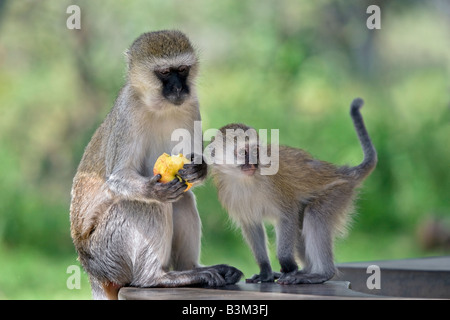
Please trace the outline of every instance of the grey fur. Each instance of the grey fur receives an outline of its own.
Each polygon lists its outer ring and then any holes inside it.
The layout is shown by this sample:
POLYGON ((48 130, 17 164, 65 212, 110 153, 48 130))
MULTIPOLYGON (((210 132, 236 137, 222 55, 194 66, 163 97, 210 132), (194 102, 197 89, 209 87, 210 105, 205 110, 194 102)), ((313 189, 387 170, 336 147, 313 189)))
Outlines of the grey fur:
MULTIPOLYGON (((153 166, 158 156, 165 152, 170 154, 176 143, 170 140, 174 129, 183 128, 189 131, 193 137, 194 121, 200 121, 200 113, 194 80, 197 68, 197 58, 181 32, 164 31, 153 34, 145 34, 136 41, 128 53, 129 71, 126 84, 121 90, 111 111, 93 136, 84 153, 73 182, 71 208, 71 233, 81 264, 89 275, 94 299, 117 298, 117 293, 121 286, 156 287, 172 287, 189 285, 216 286, 237 282, 243 274, 233 267, 222 265, 207 267, 199 267, 201 225, 194 196, 191 191, 185 192, 186 184, 176 179, 166 184, 158 182, 160 175, 153 176, 153 166), (154 74, 154 69, 175 66, 180 64, 191 67, 187 82, 190 87, 190 94, 181 104, 176 106, 162 97, 162 83, 154 74), (153 43, 167 44, 161 54, 149 58, 153 43), (173 56, 166 54, 175 47, 173 56)), ((193 164, 186 167, 182 174, 189 180, 196 183, 201 182, 206 176, 206 164, 193 164)), ((185 141, 193 146, 195 141, 185 141)))

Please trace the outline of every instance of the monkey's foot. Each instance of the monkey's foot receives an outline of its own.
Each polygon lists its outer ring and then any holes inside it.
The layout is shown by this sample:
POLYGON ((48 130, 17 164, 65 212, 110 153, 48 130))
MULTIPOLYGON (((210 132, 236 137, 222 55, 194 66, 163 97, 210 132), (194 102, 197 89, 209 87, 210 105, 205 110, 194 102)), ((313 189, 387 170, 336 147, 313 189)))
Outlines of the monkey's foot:
POLYGON ((225 284, 228 285, 237 283, 241 278, 243 275, 243 273, 235 267, 229 266, 225 264, 219 264, 221 265, 216 265, 202 268, 200 269, 213 270, 216 272, 225 280, 225 284))
POLYGON ((274 282, 274 280, 280 278, 281 274, 282 273, 276 272, 269 272, 271 273, 262 274, 264 273, 254 275, 250 278, 245 280, 247 284, 248 283, 252 283, 267 282, 274 282))
POLYGON ((277 282, 277 283, 282 285, 303 284, 319 284, 331 279, 334 274, 330 275, 313 273, 306 273, 302 271, 294 271, 294 272, 283 274, 277 282))

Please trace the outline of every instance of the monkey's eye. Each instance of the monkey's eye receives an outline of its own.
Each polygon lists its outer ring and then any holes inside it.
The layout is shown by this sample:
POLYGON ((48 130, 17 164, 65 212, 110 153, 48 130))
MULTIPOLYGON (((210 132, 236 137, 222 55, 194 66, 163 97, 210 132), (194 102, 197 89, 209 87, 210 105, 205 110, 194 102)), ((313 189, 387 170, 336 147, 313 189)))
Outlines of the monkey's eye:
POLYGON ((157 72, 162 76, 166 76, 170 74, 170 70, 168 68, 166 69, 158 70, 157 72))
POLYGON ((245 157, 247 153, 247 150, 244 148, 238 150, 238 155, 242 157, 245 157))
POLYGON ((178 69, 178 71, 179 73, 184 75, 185 74, 189 71, 189 67, 185 65, 181 65, 178 69))
POLYGON ((255 157, 256 158, 258 154, 258 148, 253 148, 251 152, 251 156, 255 157))

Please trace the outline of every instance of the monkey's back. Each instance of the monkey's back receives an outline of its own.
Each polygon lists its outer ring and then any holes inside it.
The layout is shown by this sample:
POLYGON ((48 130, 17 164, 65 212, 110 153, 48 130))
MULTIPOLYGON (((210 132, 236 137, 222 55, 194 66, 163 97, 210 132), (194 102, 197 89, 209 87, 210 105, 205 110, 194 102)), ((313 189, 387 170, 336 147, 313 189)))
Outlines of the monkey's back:
POLYGON ((70 216, 71 222, 71 234, 77 249, 81 246, 94 229, 103 212, 112 204, 112 196, 105 187, 105 154, 102 152, 94 152, 93 150, 103 150, 106 119, 95 132, 85 149, 84 153, 73 181, 71 196, 70 216))
POLYGON ((259 171, 252 177, 242 176, 241 178, 221 173, 213 167, 211 172, 215 183, 218 188, 218 196, 222 204, 228 211, 233 220, 239 222, 259 221, 278 217, 281 212, 297 211, 302 204, 322 196, 329 190, 340 185, 350 185, 344 174, 340 173, 340 168, 329 163, 315 159, 304 150, 285 146, 279 146, 279 171, 272 175, 260 175, 259 171))
POLYGON ((310 197, 321 193, 331 187, 349 182, 346 176, 342 174, 340 168, 330 163, 313 158, 309 153, 301 149, 284 146, 280 146, 279 151, 279 169, 277 173, 271 177, 275 187, 281 190, 286 190, 289 195, 297 197, 299 196, 310 197))
POLYGON ((333 217, 327 217, 334 221, 333 226, 335 234, 345 235, 350 219, 351 213, 353 213, 353 201, 356 195, 355 188, 358 184, 344 172, 349 168, 336 166, 330 163, 313 158, 310 154, 303 150, 284 146, 280 146, 279 161, 279 172, 271 177, 274 187, 273 193, 278 193, 280 197, 285 197, 286 202, 293 201, 297 201, 306 205, 309 203, 328 203, 334 208, 342 208, 339 210, 331 210, 333 217))

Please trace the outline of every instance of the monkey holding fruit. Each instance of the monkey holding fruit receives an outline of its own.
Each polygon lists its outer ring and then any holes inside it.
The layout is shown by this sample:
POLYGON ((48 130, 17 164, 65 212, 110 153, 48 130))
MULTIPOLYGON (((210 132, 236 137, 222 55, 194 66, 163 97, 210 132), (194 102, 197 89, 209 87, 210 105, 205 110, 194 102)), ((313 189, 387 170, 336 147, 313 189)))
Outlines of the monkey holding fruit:
POLYGON ((171 139, 171 134, 175 129, 184 128, 193 134, 194 122, 201 120, 195 82, 198 71, 198 59, 188 38, 182 32, 169 30, 145 33, 137 38, 126 53, 128 62, 126 82, 120 91, 112 109, 95 133, 86 148, 73 181, 70 213, 71 233, 82 267, 88 272, 94 299, 117 299, 119 289, 124 286, 151 287, 175 287, 192 285, 213 287, 236 283, 243 275, 238 269, 225 265, 203 267, 199 265, 201 225, 193 193, 186 190, 186 182, 197 184, 206 178, 207 168, 205 163, 192 162, 177 172, 181 179, 176 178, 167 183, 160 182, 161 174, 153 175, 153 167, 158 157, 164 153, 171 153, 175 143, 171 139))

